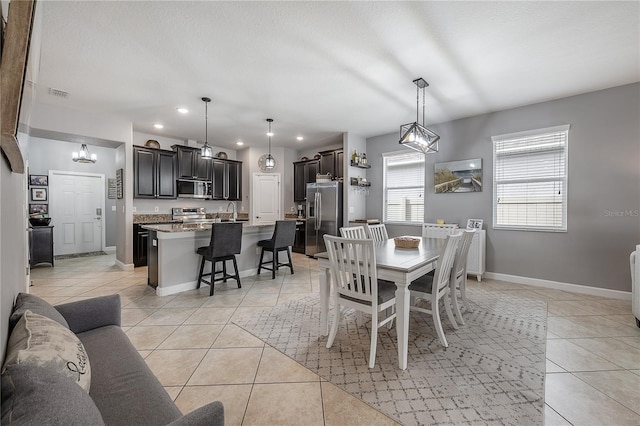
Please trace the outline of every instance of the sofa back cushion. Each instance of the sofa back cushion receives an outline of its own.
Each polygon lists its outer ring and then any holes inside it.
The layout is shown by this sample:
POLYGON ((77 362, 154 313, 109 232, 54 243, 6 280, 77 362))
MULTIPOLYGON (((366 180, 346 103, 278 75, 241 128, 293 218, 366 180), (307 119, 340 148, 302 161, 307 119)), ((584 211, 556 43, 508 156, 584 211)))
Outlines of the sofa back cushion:
POLYGON ((44 316, 59 323, 68 329, 70 327, 64 317, 50 304, 39 297, 26 293, 19 293, 15 302, 13 311, 9 319, 9 335, 27 309, 36 314, 44 316))
POLYGON ((91 377, 91 371, 88 357, 85 348, 75 334, 55 321, 27 310, 17 324, 10 335, 5 362, 5 366, 15 364, 22 364, 42 367, 62 373, 80 385, 85 391, 89 392, 91 377))
POLYGON ((1 382, 1 424, 12 425, 84 425, 91 426, 104 424, 101 414, 86 391, 81 389, 75 382, 59 372, 36 366, 16 364, 7 366, 2 375, 1 382))

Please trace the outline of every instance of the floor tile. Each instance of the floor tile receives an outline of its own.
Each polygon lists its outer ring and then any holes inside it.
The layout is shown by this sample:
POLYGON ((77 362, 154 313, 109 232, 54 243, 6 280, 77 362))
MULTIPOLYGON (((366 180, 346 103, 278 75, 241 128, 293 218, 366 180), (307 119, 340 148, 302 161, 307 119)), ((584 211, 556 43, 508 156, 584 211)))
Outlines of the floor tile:
POLYGON ((328 382, 322 382, 321 384, 323 405, 325 413, 325 426, 362 425, 362 426, 375 425, 398 425, 400 424, 385 415, 372 408, 362 401, 334 385, 328 382))
POLYGON ((544 419, 544 426, 571 426, 571 423, 570 423, 556 412, 550 407, 545 404, 544 419))
POLYGON ((640 349, 640 337, 616 337, 616 340, 622 341, 623 342, 638 349, 640 349))
POLYGON ((175 402, 179 409, 185 414, 190 412, 213 401, 219 401, 223 403, 224 407, 225 426, 241 425, 248 402, 252 386, 251 384, 242 384, 240 385, 200 386, 185 386, 175 402))
POLYGON ((166 296, 162 297, 154 295, 147 295, 149 296, 142 297, 135 300, 129 307, 134 308, 159 308, 165 305, 171 301, 176 297, 174 296, 166 296))
POLYGON ((156 311, 155 309, 123 308, 121 311, 121 324, 124 326, 134 326, 138 324, 143 320, 147 318, 156 311))
POLYGON ((299 425, 303 418, 305 426, 324 425, 320 382, 310 383, 262 384, 255 384, 252 390, 244 420, 243 425, 299 425))
POLYGON ((590 339, 572 339, 571 342, 613 363, 622 368, 631 369, 640 367, 640 349, 636 348, 618 340, 613 338, 592 338, 590 339))
POLYGON ((210 349, 187 384, 191 385, 245 384, 253 383, 254 381, 263 349, 261 348, 227 348, 225 349, 210 349))
POLYGON ((612 363, 573 343, 569 340, 561 339, 556 340, 547 340, 547 349, 546 358, 568 371, 585 371, 612 370, 621 369, 618 365, 612 363))
POLYGON ((548 317, 547 322, 547 328, 548 332, 553 333, 555 336, 563 338, 592 337, 601 337, 604 335, 590 327, 580 324, 581 319, 589 317, 584 316, 576 317, 569 317, 557 316, 555 317, 548 317))
POLYGON ((164 388, 172 399, 173 400, 175 401, 178 395, 183 388, 182 386, 171 386, 169 387, 164 387, 164 388))
POLYGON ((566 370, 554 363, 547 359, 546 362, 546 373, 554 373, 567 372, 566 370))
POLYGON ((268 383, 291 382, 306 382, 319 381, 319 376, 297 362, 273 348, 266 345, 263 353, 255 380, 255 383, 268 383))
POLYGON ((278 297, 278 293, 257 293, 249 292, 245 297, 241 303, 239 307, 271 307, 276 305, 278 297))
POLYGON ((185 324, 216 324, 223 325, 227 323, 235 311, 235 308, 198 308, 185 322, 185 324))
POLYGON ((545 401, 555 411, 574 425, 640 425, 640 416, 593 387, 569 373, 547 375, 545 383, 545 401))
POLYGON ((211 297, 206 300, 202 307, 209 307, 228 308, 235 307, 239 306, 246 294, 247 293, 239 293, 237 294, 215 294, 211 297))
POLYGON ((593 372, 573 373, 576 377, 589 384, 598 390, 640 415, 640 376, 629 374, 625 371, 606 371, 602 372, 593 372))
POLYGON ((188 350, 156 350, 145 359, 147 364, 163 386, 184 386, 206 354, 206 350, 202 349, 190 349, 188 350))
POLYGON ((227 324, 218 336, 212 346, 212 348, 221 348, 256 347, 261 348, 265 346, 264 342, 250 333, 239 327, 234 324, 227 324))
POLYGON ((158 310, 142 321, 141 321, 139 325, 180 325, 186 321, 196 310, 195 308, 167 308, 165 309, 158 310))
POLYGON ((132 328, 126 333, 134 346, 138 350, 152 350, 156 348, 170 335, 176 330, 177 326, 137 326, 132 328))
POLYGON ((158 347, 158 349, 209 349, 223 328, 223 325, 183 325, 176 328, 174 332, 163 341, 158 347))

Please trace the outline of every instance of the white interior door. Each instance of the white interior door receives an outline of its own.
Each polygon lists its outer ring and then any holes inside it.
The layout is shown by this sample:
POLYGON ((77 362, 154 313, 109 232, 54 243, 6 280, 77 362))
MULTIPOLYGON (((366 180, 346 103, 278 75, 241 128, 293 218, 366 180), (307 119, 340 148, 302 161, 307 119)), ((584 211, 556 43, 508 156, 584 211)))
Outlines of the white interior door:
POLYGON ((280 174, 272 174, 254 173, 253 178, 252 193, 251 197, 253 201, 252 208, 252 222, 256 224, 265 223, 273 223, 281 218, 280 213, 281 197, 280 188, 280 174))
POLYGON ((59 171, 50 171, 49 179, 50 189, 49 214, 52 219, 51 223, 54 227, 54 255, 60 255, 102 251, 102 223, 104 207, 104 175, 94 174, 87 174, 59 171))

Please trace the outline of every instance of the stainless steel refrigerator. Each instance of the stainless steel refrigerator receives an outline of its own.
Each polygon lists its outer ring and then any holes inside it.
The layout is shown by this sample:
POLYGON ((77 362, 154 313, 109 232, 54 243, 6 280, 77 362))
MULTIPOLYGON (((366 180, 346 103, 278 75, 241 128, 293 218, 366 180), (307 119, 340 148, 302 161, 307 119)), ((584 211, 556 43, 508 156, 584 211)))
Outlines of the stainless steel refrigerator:
POLYGON ((322 183, 307 183, 306 196, 307 203, 306 212, 306 235, 305 254, 310 256, 320 252, 326 251, 323 235, 327 234, 339 236, 339 230, 342 225, 342 219, 343 211, 342 207, 343 193, 342 182, 331 182, 322 183))

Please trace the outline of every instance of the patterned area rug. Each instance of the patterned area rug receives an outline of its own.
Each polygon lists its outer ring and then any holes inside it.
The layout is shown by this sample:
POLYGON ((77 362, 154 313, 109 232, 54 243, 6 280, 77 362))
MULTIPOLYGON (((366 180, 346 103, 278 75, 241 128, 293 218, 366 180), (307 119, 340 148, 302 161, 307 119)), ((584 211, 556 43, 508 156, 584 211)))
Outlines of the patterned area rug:
POLYGON ((354 313, 348 313, 342 321, 332 349, 325 348, 327 338, 320 335, 319 318, 320 308, 318 295, 309 296, 254 314, 235 323, 327 380, 405 425, 441 424, 543 425, 546 327, 546 303, 524 299, 486 290, 467 289, 472 311, 463 313, 466 323, 456 331, 445 321, 444 327, 449 344, 447 350, 441 346, 429 315, 414 312, 410 313, 408 367, 404 372, 398 368, 395 326, 391 331, 380 327, 375 367, 369 370, 367 360, 370 342, 370 323, 357 327, 354 313))
POLYGON ((103 251, 98 251, 96 252, 90 252, 73 254, 63 255, 58 255, 54 257, 55 260, 68 259, 72 258, 87 257, 106 255, 108 255, 109 254, 103 251))

